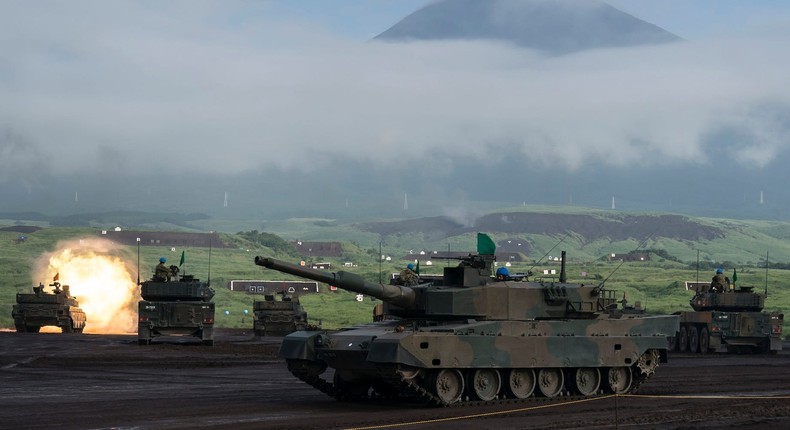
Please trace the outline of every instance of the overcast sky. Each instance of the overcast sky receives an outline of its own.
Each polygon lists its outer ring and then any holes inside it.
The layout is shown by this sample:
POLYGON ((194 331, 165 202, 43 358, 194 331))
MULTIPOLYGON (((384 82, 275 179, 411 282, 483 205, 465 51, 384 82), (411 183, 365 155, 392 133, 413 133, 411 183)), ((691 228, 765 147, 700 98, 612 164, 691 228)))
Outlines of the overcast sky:
POLYGON ((626 49, 598 50, 551 58, 502 44, 478 42, 379 43, 368 40, 428 2, 423 0, 131 1, 53 1, 3 0, 0 11, 0 183, 14 172, 47 169, 55 172, 89 171, 133 174, 157 166, 176 171, 198 165, 217 173, 262 169, 273 164, 304 169, 322 165, 329 153, 385 165, 402 156, 421 157, 464 150, 495 162, 501 157, 549 160, 574 169, 593 161, 615 166, 713 162, 704 138, 724 128, 739 130, 746 139, 715 152, 752 168, 762 168, 789 146, 787 119, 774 112, 788 112, 790 63, 790 2, 763 0, 613 0, 608 3, 687 39, 685 43, 626 49))

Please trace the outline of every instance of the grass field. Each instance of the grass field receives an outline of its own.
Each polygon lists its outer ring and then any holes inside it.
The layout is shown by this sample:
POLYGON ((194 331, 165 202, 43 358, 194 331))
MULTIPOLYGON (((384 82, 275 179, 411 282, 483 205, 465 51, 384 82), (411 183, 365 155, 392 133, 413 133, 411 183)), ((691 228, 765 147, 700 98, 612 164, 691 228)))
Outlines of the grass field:
MULTIPOLYGON (((253 261, 256 255, 269 256, 297 263, 294 256, 274 254, 269 248, 254 245, 237 235, 223 235, 224 239, 235 247, 222 249, 145 247, 138 248, 115 248, 111 253, 124 261, 130 269, 130 281, 136 282, 138 260, 140 279, 149 279, 159 256, 166 256, 170 262, 178 262, 183 251, 185 256, 183 271, 210 282, 216 293, 214 299, 217 311, 216 322, 219 327, 252 327, 252 304, 255 297, 245 293, 228 291, 227 286, 234 279, 295 279, 255 265, 253 261)), ((683 281, 709 281, 713 273, 709 270, 698 273, 685 263, 655 257, 649 262, 620 263, 591 259, 586 254, 579 258, 569 252, 567 274, 570 282, 598 283, 605 278, 607 287, 625 295, 630 304, 638 301, 651 313, 668 313, 690 309, 688 303, 692 294, 685 290, 683 281)), ((11 310, 17 292, 31 292, 31 286, 48 280, 34 274, 42 256, 56 249, 64 241, 98 237, 97 229, 47 228, 30 234, 24 243, 14 244, 17 233, 0 232, 0 328, 13 328, 11 310)), ((308 313, 311 324, 321 322, 324 328, 333 329, 371 321, 372 309, 377 301, 367 297, 359 303, 354 293, 342 291, 330 292, 324 284, 321 293, 304 296, 301 301, 308 313)), ((738 265, 738 284, 754 286, 761 292, 767 284, 769 293, 766 310, 787 310, 790 306, 790 271, 738 265)), ((349 270, 377 283, 380 275, 387 279, 389 274, 401 270, 402 262, 383 263, 380 269, 375 257, 379 252, 350 242, 344 242, 345 255, 337 259, 321 259, 341 268, 344 262, 353 262, 355 266, 349 270)), ((558 263, 526 263, 511 268, 511 272, 531 270, 540 274, 545 269, 559 269, 558 263)), ((470 238, 461 238, 453 246, 458 248, 474 249, 470 238)), ((423 268, 423 273, 441 273, 441 265, 423 268)), ((390 252, 395 255, 408 250, 399 249, 390 252)), ((132 304, 129 309, 136 313, 136 304, 132 304)), ((727 267, 727 274, 731 276, 733 267, 727 267)), ((110 289, 118 287, 110 283, 105 288, 110 289)), ((785 333, 790 333, 786 322, 785 333)))

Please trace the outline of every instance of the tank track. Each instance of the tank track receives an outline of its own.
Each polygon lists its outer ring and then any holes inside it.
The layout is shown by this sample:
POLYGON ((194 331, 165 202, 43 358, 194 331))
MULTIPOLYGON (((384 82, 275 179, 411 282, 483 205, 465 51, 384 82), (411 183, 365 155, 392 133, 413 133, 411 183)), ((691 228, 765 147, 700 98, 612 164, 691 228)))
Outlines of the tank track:
MULTIPOLYGON (((588 396, 571 394, 566 388, 556 397, 541 397, 534 394, 524 399, 511 398, 500 395, 491 400, 470 400, 466 395, 459 401, 447 405, 438 397, 398 371, 397 366, 391 365, 378 365, 379 381, 384 384, 390 394, 384 395, 374 390, 368 390, 364 393, 348 391, 321 378, 320 374, 326 369, 324 367, 317 371, 317 367, 310 362, 298 360, 288 360, 288 369, 297 378, 324 393, 341 401, 368 402, 379 402, 395 400, 421 404, 427 407, 453 407, 540 403, 571 401, 594 398, 604 396, 599 388, 598 394, 588 396)), ((654 370, 655 366, 646 373, 641 369, 638 363, 631 366, 632 378, 632 384, 626 394, 632 394, 636 393, 641 384, 651 376, 654 370)))
POLYGON ((332 397, 340 399, 338 396, 342 396, 342 391, 337 389, 333 384, 326 381, 319 376, 323 371, 316 373, 310 366, 306 365, 304 361, 298 360, 288 360, 287 363, 289 371, 295 376, 302 381, 324 393, 332 397))

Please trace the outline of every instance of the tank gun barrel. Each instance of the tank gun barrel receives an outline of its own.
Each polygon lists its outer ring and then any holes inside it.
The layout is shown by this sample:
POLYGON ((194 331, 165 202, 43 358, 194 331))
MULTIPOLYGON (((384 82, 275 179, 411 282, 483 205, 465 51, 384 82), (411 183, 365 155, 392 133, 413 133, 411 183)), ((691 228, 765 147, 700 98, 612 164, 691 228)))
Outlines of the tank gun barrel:
POLYGON ((374 297, 383 301, 405 308, 413 307, 416 295, 414 289, 409 287, 371 283, 366 281, 359 275, 345 271, 329 272, 300 266, 274 259, 256 256, 255 264, 263 267, 328 284, 346 290, 374 297))

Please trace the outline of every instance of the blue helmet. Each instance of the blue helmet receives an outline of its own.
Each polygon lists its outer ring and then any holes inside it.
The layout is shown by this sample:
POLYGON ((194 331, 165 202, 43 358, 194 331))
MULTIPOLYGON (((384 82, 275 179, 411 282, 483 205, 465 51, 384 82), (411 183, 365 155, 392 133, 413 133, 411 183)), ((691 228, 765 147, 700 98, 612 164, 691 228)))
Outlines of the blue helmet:
POLYGON ((413 263, 408 263, 407 268, 410 270, 414 270, 415 267, 413 263))
POLYGON ((723 274, 723 269, 721 268, 717 268, 716 270, 716 274, 723 274))
POLYGON ((166 258, 165 257, 161 257, 159 260, 160 263, 164 263, 166 262, 166 258))
POLYGON ((501 267, 496 270, 496 275, 499 276, 509 276, 509 272, 507 268, 505 267, 501 267))

